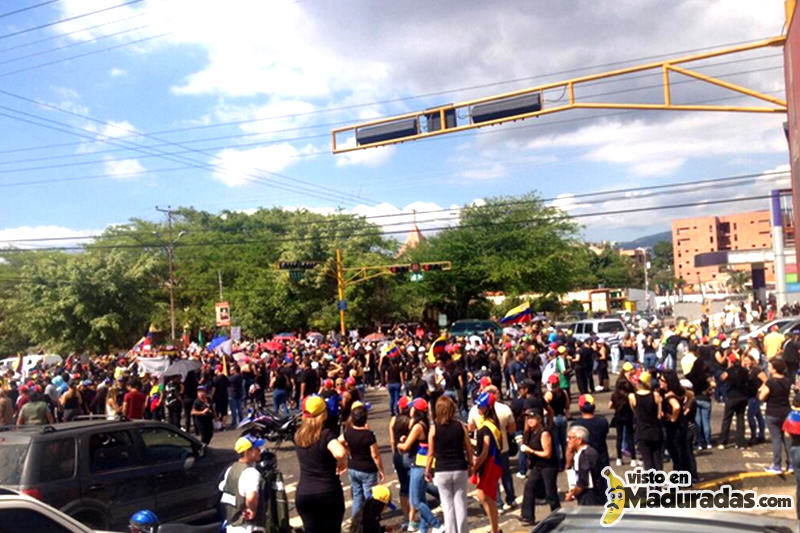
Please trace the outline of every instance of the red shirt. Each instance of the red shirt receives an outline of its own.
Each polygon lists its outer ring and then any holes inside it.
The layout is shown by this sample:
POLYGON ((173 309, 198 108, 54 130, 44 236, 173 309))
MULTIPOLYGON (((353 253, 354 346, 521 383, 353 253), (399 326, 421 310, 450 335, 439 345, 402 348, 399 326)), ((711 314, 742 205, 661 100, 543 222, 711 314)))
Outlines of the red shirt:
POLYGON ((142 419, 146 402, 147 396, 139 390, 133 389, 128 392, 124 395, 123 400, 125 407, 123 414, 127 419, 142 419))

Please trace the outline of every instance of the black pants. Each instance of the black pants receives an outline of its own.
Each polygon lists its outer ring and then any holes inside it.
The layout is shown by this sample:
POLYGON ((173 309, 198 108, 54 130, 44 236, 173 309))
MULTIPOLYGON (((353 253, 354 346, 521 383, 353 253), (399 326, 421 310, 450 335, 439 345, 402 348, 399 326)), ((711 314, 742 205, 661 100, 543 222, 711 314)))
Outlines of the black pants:
POLYGON ((593 383, 591 367, 586 367, 578 363, 575 368, 576 381, 580 394, 592 393, 594 389, 593 383))
POLYGON ((551 511, 560 508, 557 485, 558 467, 549 467, 534 466, 531 470, 525 485, 521 512, 522 518, 531 522, 535 521, 535 511, 536 493, 537 484, 543 483, 546 501, 550 504, 551 511))
POLYGON ((183 409, 185 424, 187 431, 191 431, 192 425, 192 417, 191 412, 192 408, 195 398, 183 397, 183 409))
POLYGON ((653 469, 663 471, 663 440, 640 440, 638 442, 638 446, 643 464, 645 470, 653 469))
POLYGON ((622 454, 623 444, 629 444, 631 457, 632 461, 636 459, 636 452, 633 443, 634 428, 633 419, 625 421, 621 421, 617 420, 615 424, 616 430, 616 455, 617 459, 622 459, 622 454), (627 442, 623 442, 623 430, 626 434, 627 442))
POLYGON ((181 416, 181 412, 182 412, 180 407, 176 407, 174 408, 167 408, 167 422, 175 427, 180 428, 181 416))
POLYGON ((200 435, 201 442, 205 444, 209 444, 212 438, 213 434, 213 414, 208 416, 195 416, 195 423, 197 430, 200 435))
POLYGON ((322 494, 303 495, 297 494, 295 500, 295 505, 303 523, 304 533, 341 533, 345 507, 343 492, 340 487, 338 490, 322 494))
POLYGON ((667 425, 666 431, 665 446, 673 462, 673 470, 678 471, 691 471, 691 466, 689 456, 692 453, 688 446, 688 432, 686 427, 678 427, 667 425))
POLYGON ((736 417, 736 442, 738 446, 745 447, 744 427, 745 421, 745 413, 748 401, 748 398, 731 398, 729 397, 725 403, 722 423, 720 435, 720 443, 724 445, 728 444, 729 433, 732 419, 735 414, 736 417))
POLYGON ((596 371, 598 379, 599 385, 602 387, 608 387, 609 385, 608 363, 607 360, 597 360, 597 367, 596 371))

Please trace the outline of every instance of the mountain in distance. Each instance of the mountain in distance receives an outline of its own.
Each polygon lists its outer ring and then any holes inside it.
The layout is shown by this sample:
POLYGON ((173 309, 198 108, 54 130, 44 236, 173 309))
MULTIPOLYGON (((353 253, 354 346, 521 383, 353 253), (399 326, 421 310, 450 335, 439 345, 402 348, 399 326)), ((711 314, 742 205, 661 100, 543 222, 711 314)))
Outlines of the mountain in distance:
POLYGON ((640 237, 631 241, 618 243, 618 248, 628 250, 641 247, 648 248, 652 248, 657 242, 664 241, 671 241, 672 239, 671 231, 665 231, 640 237))

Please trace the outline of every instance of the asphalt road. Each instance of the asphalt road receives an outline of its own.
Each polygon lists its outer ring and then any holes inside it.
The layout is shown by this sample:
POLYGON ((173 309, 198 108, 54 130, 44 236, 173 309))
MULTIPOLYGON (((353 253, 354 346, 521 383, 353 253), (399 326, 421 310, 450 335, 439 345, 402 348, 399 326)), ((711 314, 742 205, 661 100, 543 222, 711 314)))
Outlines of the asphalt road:
MULTIPOLYGON (((744 449, 706 450, 695 453, 701 483, 717 480, 745 472, 763 472, 764 466, 770 466, 772 457, 771 446, 768 439, 765 443, 744 449)), ((367 400, 373 404, 369 416, 369 423, 378 438, 387 479, 385 483, 393 490, 393 501, 397 502, 399 485, 392 464, 388 435, 389 408, 387 391, 378 388, 367 391, 367 400)), ((753 489, 760 493, 794 495, 795 479, 792 474, 784 475, 766 475, 730 482, 740 488, 753 489)), ((291 443, 285 443, 276 451, 279 466, 284 476, 292 512, 292 525, 300 527, 301 523, 294 510, 294 493, 299 477, 299 466, 291 443)), ((488 521, 472 490, 470 494, 469 509, 470 531, 481 532, 489 531, 488 521)), ((522 526, 519 521, 520 512, 518 508, 500 513, 500 527, 505 532, 529 531, 530 527, 522 526)), ((231 448, 238 435, 236 431, 223 431, 214 435, 210 446, 231 448)), ((630 468, 627 457, 622 467, 615 467, 615 430, 611 429, 608 443, 612 466, 618 474, 630 468)), ((712 407, 712 437, 716 437, 721 425, 723 404, 714 403, 712 407)), ((610 412, 607 406, 610 392, 595 393, 599 413, 610 419, 610 412)), ((346 474, 341 477, 345 491, 346 507, 345 520, 350 518, 350 500, 349 481, 346 474)), ((561 474, 558 480, 562 507, 577 505, 572 502, 563 502, 563 495, 567 489, 566 475, 561 474)), ((514 476, 514 481, 517 505, 521 505, 524 481, 514 476)), ((539 521, 549 514, 549 505, 537 505, 535 515, 539 521)), ((795 518, 795 510, 783 511, 771 511, 767 514, 788 518, 795 518)), ((387 524, 400 523, 400 515, 398 511, 388 516, 387 524)), ((516 460, 512 460, 512 469, 516 474, 516 460)), ((671 470, 671 463, 666 463, 665 470, 671 470)), ((441 518, 441 513, 438 508, 433 511, 441 518)), ((744 435, 749 436, 749 428, 744 435)))

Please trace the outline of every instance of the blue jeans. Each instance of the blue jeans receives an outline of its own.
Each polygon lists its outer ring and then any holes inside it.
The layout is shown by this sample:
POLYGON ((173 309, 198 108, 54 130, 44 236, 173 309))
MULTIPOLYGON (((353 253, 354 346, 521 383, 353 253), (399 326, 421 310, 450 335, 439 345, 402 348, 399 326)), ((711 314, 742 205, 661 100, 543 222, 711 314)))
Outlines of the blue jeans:
POLYGON ((417 510, 420 529, 421 533, 427 533, 429 527, 437 528, 441 525, 432 512, 426 501, 427 482, 424 476, 424 468, 412 464, 410 471, 410 492, 409 496, 412 507, 417 510))
POLYGON ((393 416, 400 413, 397 406, 401 393, 401 389, 402 387, 401 383, 394 383, 390 382, 387 386, 390 398, 390 414, 393 416))
POLYGON ((646 370, 652 370, 656 365, 658 359, 656 353, 652 352, 644 353, 644 358, 643 363, 646 370))
POLYGON ((228 398, 229 407, 231 414, 231 426, 235 427, 241 422, 242 416, 242 402, 241 398, 233 397, 228 398))
MULTIPOLYGON (((514 488, 513 480, 510 469, 509 455, 508 452, 503 452, 501 455, 502 476, 500 482, 505 492, 506 498, 506 504, 513 505, 516 499, 514 488)), ((498 508, 502 509, 502 500, 499 488, 498 487, 497 496, 497 500, 498 508)))
POLYGON ((289 413, 288 404, 288 394, 287 390, 283 389, 275 389, 273 392, 273 408, 276 414, 280 415, 282 407, 286 415, 290 414, 289 413))
POLYGON ((773 466, 781 466, 782 462, 782 448, 786 450, 787 461, 787 465, 792 464, 790 448, 789 446, 791 441, 786 438, 781 428, 783 422, 783 418, 771 416, 767 416, 766 421, 769 431, 772 444, 773 458, 773 466))
POLYGON ((761 403, 757 397, 752 397, 748 399, 747 416, 748 423, 750 430, 750 435, 751 439, 755 439, 764 440, 765 436, 765 423, 764 418, 761 412, 761 403))
POLYGON ((352 505, 351 510, 354 517, 368 497, 371 497, 371 488, 376 485, 378 480, 378 474, 364 472, 352 469, 348 469, 351 486, 352 496, 352 505))
POLYGON ((710 422, 712 405, 710 399, 703 396, 701 396, 696 399, 696 413, 695 422, 697 426, 697 441, 700 446, 706 446, 711 444, 711 431, 710 422))
POLYGON ((565 415, 556 415, 554 418, 553 433, 554 443, 553 443, 558 455, 559 470, 565 468, 567 427, 568 423, 565 415))

